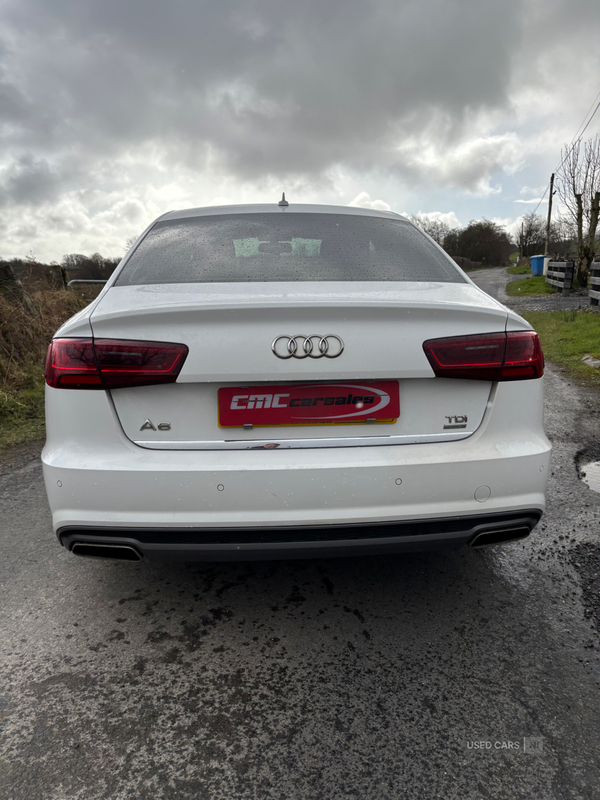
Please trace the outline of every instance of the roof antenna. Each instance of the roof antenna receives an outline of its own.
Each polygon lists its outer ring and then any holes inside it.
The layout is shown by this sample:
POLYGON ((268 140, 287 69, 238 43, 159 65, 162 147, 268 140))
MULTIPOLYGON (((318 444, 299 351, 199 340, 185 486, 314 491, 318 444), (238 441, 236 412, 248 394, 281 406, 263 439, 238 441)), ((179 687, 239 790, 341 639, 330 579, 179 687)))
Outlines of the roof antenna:
POLYGON ((283 192, 282 195, 282 197, 278 204, 278 206, 285 207, 289 206, 289 204, 286 199, 285 196, 285 192, 283 192))

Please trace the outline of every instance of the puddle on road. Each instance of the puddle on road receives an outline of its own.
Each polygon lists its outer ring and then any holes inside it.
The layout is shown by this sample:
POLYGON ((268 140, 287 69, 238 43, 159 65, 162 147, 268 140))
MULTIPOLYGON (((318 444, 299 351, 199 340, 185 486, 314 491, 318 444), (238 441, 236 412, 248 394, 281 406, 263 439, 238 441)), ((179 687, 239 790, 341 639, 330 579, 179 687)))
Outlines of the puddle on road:
POLYGON ((596 492, 600 492, 600 462, 593 462, 581 466, 580 471, 580 475, 583 481, 587 483, 590 488, 596 492))

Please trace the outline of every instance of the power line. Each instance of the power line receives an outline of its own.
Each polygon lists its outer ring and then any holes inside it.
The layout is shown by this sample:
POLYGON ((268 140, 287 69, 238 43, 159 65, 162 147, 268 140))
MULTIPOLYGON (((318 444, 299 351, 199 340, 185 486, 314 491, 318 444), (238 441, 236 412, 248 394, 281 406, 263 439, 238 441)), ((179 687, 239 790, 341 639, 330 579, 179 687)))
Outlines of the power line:
POLYGON ((596 113, 600 107, 600 103, 599 101, 592 115, 579 135, 576 141, 571 143, 572 144, 557 169, 559 169, 565 162, 572 151, 576 145, 581 139, 587 128, 591 122, 596 113))
MULTIPOLYGON (((585 120, 594 106, 600 99, 600 90, 596 97, 593 101, 580 126, 581 127, 585 121, 585 120)), ((575 135, 574 139, 579 135, 579 128, 575 135)), ((592 119, 597 110, 597 106, 592 115, 592 119)), ((591 117, 588 123, 591 121, 591 117)), ((582 131, 582 135, 584 131, 582 131)))
MULTIPOLYGON (((600 107, 600 91, 590 107, 571 142, 571 143, 564 157, 556 169, 555 167, 554 173, 558 172, 569 156, 575 147, 581 140, 584 134, 600 107), (595 103, 596 103, 594 110, 579 134, 579 132, 595 103)), ((543 201, 548 191, 548 186, 547 186, 533 213, 535 215, 540 205, 543 201)))

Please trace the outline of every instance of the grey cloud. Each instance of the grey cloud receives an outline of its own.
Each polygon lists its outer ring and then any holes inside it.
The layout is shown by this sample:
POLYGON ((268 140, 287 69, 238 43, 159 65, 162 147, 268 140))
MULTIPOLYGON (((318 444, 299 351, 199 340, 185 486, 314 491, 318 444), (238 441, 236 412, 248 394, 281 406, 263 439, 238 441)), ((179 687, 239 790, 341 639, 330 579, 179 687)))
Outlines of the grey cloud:
POLYGON ((15 237, 21 238, 26 241, 30 241, 34 240, 36 236, 38 231, 36 225, 32 224, 28 224, 26 225, 18 226, 13 233, 15 237))
POLYGON ((77 159, 67 160, 66 164, 63 158, 53 165, 46 158, 34 156, 30 151, 12 158, 6 166, 0 169, 0 206, 10 204, 16 206, 23 204, 35 206, 54 200, 63 192, 74 188, 85 175, 85 169, 77 159))
MULTIPOLYGON (((7 0, 3 21, 9 35, 0 56, 6 82, 0 119, 18 118, 19 124, 0 127, 0 141, 8 171, 4 192, 16 202, 38 202, 73 183, 76 171, 83 188, 96 182, 98 164, 155 142, 171 168, 202 171, 210 161, 243 180, 256 181, 271 175, 318 182, 332 166, 341 165, 357 171, 388 167, 417 181, 431 175, 417 163, 403 163, 402 144, 432 137, 439 152, 456 146, 469 131, 469 123, 479 111, 508 108, 513 64, 529 44, 524 21, 537 24, 538 0, 420 0, 304 0, 300 4, 275 0, 170 0, 7 0), (22 162, 31 151, 46 159, 48 168, 22 162)), ((466 188, 479 187, 499 165, 499 158, 481 156, 440 178, 466 188)), ((574 37, 595 7, 595 0, 583 2, 585 14, 567 14, 566 0, 549 0, 549 13, 555 22, 564 15, 574 37)))
POLYGON ((29 110, 28 105, 24 98, 17 88, 11 83, 4 81, 0 81, 0 107, 1 111, 0 124, 4 126, 13 125, 24 122, 29 116, 29 110))
POLYGON ((53 174, 46 159, 37 159, 29 155, 25 155, 18 158, 7 167, 0 171, 0 202, 11 202, 17 204, 27 202, 36 205, 52 197, 60 182, 57 175, 53 174))
POLYGON ((55 153, 70 147, 95 159, 153 139, 164 142, 172 153, 180 147, 188 160, 200 159, 207 145, 218 154, 226 168, 249 180, 265 174, 319 174, 336 162, 368 167, 387 159, 402 136, 420 130, 440 109, 454 122, 454 135, 458 135, 466 111, 506 105, 507 65, 519 39, 519 17, 523 0, 489 3, 472 0, 426 0, 420 3, 391 0, 309 0, 295 4, 272 0, 213 2, 134 0, 128 3, 91 0, 19 0, 8 7, 6 18, 28 72, 18 89, 36 110, 25 133, 4 135, 5 146, 11 151, 23 145, 55 153))
POLYGON ((10 71, 7 65, 10 55, 8 48, 0 41, 0 136, 11 128, 13 130, 31 116, 31 110, 25 97, 10 77, 10 71))

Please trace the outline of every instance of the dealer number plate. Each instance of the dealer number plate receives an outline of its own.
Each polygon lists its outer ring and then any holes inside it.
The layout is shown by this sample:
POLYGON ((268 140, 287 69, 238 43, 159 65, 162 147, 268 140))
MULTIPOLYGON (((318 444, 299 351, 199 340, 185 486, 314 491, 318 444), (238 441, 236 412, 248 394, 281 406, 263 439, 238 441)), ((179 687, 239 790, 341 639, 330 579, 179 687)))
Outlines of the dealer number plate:
POLYGON ((219 426, 225 428, 250 426, 257 427, 375 423, 395 423, 400 413, 399 396, 399 386, 397 381, 357 381, 345 383, 315 383, 300 385, 280 385, 233 387, 223 387, 218 389, 218 412, 219 426))

